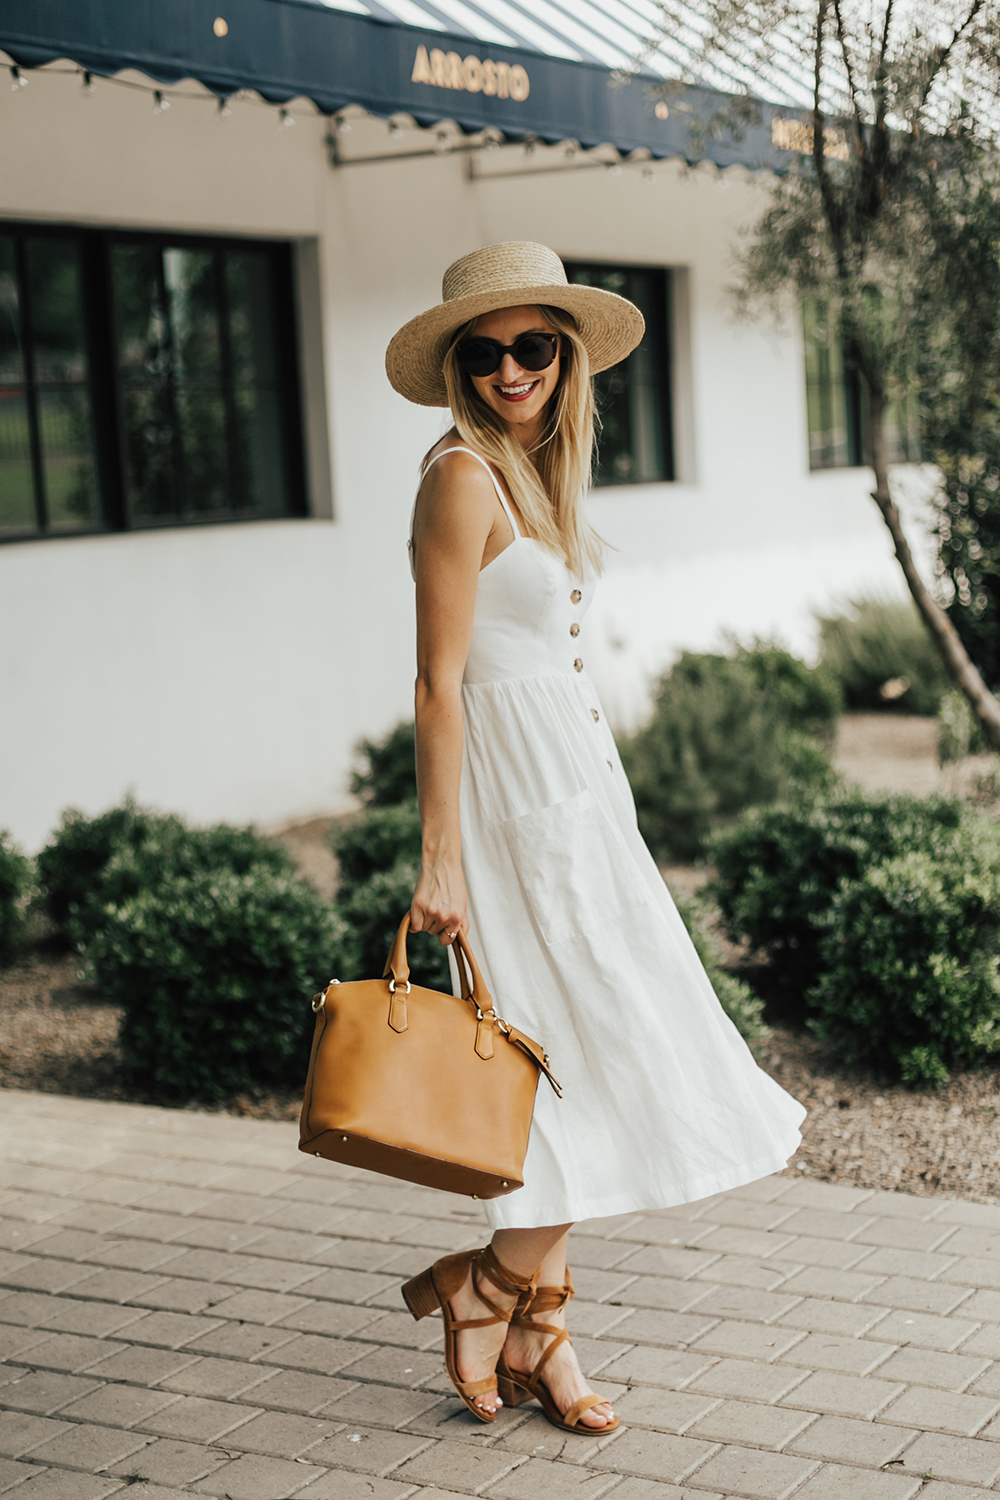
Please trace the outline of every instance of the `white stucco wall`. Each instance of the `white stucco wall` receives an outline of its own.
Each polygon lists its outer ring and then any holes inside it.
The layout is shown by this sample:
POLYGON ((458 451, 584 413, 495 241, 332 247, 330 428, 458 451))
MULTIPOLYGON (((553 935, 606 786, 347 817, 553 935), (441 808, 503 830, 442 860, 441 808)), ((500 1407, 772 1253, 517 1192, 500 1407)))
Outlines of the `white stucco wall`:
POLYGON ((478 245, 505 238, 541 239, 567 257, 684 267, 690 347, 682 350, 678 407, 686 411, 684 481, 599 491, 590 502, 594 522, 616 549, 585 631, 583 652, 614 720, 634 720, 648 680, 680 646, 710 646, 724 630, 779 635, 808 650, 811 606, 869 588, 901 590, 864 471, 808 472, 801 349, 796 334, 733 326, 726 293, 732 236, 755 212, 759 187, 743 173, 686 172, 661 163, 651 184, 634 171, 547 174, 532 180, 471 181, 457 156, 331 170, 323 144, 326 125, 301 106, 296 128, 278 132, 276 111, 237 101, 224 121, 207 101, 177 98, 168 113, 154 117, 147 96, 99 82, 86 98, 75 79, 42 73, 23 91, 0 90, 0 218, 290 238, 315 244, 335 517, 0 545, 0 821, 30 847, 39 846, 66 804, 100 811, 131 789, 139 798, 196 818, 276 821, 341 805, 352 744, 360 734, 378 734, 410 710, 413 669, 412 594, 403 543, 418 459, 443 429, 444 414, 411 407, 388 388, 382 363, 385 344, 401 322, 437 300, 444 265, 478 245))

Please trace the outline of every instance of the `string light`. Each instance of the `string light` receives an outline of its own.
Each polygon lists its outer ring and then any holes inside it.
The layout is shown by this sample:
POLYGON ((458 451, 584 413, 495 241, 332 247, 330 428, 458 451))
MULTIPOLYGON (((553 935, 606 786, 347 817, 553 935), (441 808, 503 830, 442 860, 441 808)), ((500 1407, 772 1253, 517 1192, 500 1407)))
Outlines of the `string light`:
POLYGON ((389 134, 392 139, 397 140, 401 138, 404 133, 400 124, 397 120, 393 119, 389 123, 389 134))
POLYGON ((278 127, 279 131, 284 131, 295 126, 296 122, 295 118, 285 107, 279 110, 279 120, 278 127))
POLYGON ((29 82, 28 78, 24 76, 17 65, 10 66, 11 86, 12 91, 16 92, 27 87, 29 82))
POLYGON ((228 118, 232 112, 227 99, 225 96, 219 98, 218 102, 217 113, 220 119, 228 118))
POLYGON ((171 106, 169 99, 165 98, 160 90, 155 90, 153 110, 154 115, 158 115, 166 112, 171 106))
POLYGON ((645 167, 642 172, 641 179, 644 185, 649 186, 655 184, 655 173, 651 167, 645 167))
POLYGON ((445 153, 449 151, 451 147, 451 142, 448 134, 444 131, 438 131, 436 134, 436 151, 440 153, 445 153))
POLYGON ((94 85, 92 76, 89 71, 85 70, 82 73, 82 78, 81 91, 85 97, 91 97, 94 92, 94 85))

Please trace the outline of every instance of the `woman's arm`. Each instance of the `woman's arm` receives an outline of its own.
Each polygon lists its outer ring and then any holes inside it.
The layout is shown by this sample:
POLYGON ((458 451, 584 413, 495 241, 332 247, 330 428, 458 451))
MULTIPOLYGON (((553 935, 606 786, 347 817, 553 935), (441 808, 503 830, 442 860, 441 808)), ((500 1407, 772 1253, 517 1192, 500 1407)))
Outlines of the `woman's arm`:
POLYGON ((416 731, 417 779, 422 831, 421 869, 411 908, 411 930, 435 933, 446 946, 453 940, 446 935, 466 928, 466 885, 461 864, 459 793, 463 754, 462 680, 470 642, 479 571, 498 507, 492 484, 481 463, 460 452, 433 465, 421 488, 416 511, 415 546, 417 628, 416 731))

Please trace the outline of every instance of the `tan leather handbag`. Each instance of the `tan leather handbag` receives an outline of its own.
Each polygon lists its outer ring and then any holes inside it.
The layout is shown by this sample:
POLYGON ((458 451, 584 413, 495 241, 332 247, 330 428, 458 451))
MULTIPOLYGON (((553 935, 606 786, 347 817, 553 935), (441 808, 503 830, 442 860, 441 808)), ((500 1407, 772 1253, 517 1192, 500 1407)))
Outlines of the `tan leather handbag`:
POLYGON ((300 1126, 299 1150, 405 1180, 483 1199, 501 1196, 520 1188, 539 1073, 543 1071, 557 1094, 562 1096, 542 1047, 498 1016, 469 946, 462 935, 454 941, 463 994, 459 997, 410 984, 406 951, 408 912, 397 931, 382 978, 341 984, 335 980, 312 1000, 317 1017, 300 1126))

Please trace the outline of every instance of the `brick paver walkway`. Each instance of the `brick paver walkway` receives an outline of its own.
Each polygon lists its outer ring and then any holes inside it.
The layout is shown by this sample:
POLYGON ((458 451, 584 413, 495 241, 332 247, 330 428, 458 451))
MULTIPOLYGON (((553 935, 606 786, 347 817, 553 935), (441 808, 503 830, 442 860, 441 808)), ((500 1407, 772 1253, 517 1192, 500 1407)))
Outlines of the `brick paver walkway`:
POLYGON ((484 1239, 477 1205, 300 1156, 294 1125, 0 1091, 0 1493, 21 1500, 175 1500, 195 1494, 242 1500, 379 1500, 484 1495, 491 1500, 709 1500, 709 1496, 770 1500, 964 1500, 1000 1486, 1000 1207, 831 1187, 783 1175, 683 1209, 592 1223, 575 1233, 571 1258, 579 1295, 570 1316, 584 1366, 615 1399, 623 1429, 601 1440, 562 1435, 528 1406, 485 1428, 463 1412, 442 1372, 437 1320, 415 1324, 400 1306, 399 1282, 440 1254, 484 1239))

